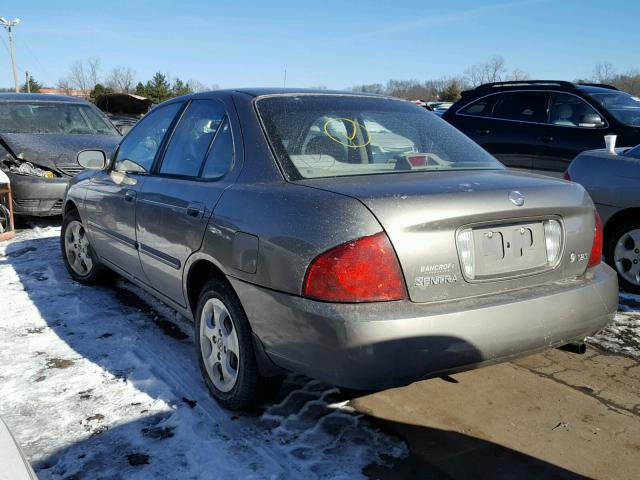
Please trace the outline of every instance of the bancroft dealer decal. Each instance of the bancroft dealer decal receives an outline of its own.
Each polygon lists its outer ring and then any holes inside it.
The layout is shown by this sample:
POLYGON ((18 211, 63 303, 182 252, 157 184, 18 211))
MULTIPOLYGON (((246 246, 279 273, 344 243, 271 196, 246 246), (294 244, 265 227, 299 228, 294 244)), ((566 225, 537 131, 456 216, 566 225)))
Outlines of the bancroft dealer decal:
POLYGON ((419 270, 420 275, 415 277, 414 286, 422 288, 434 286, 454 283, 458 280, 458 276, 453 271, 455 265, 452 263, 446 263, 442 264, 422 265, 419 270))

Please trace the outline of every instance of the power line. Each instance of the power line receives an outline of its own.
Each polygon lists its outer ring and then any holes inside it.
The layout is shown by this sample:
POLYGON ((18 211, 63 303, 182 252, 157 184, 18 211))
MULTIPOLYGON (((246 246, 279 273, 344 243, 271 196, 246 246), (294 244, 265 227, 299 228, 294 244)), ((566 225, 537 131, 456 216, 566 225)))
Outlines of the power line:
POLYGON ((24 46, 31 56, 34 59, 40 70, 45 76, 50 77, 48 72, 47 70, 39 60, 39 59, 33 51, 29 45, 26 40, 21 37, 20 38, 20 43, 24 46))

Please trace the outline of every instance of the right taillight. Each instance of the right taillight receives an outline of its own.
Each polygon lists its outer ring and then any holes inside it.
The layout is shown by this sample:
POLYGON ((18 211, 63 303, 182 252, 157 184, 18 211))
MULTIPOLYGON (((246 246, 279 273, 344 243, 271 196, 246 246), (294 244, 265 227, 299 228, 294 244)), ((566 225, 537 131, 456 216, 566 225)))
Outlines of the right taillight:
POLYGON ((601 219, 599 215, 596 210, 594 213, 595 219, 595 225, 593 243, 588 263, 587 268, 593 267, 598 265, 601 261, 603 246, 603 227, 601 219))
POLYGON ((562 176, 562 177, 564 180, 571 181, 571 178, 568 170, 569 169, 565 170, 562 176))
POLYGON ((303 287, 303 295, 310 298, 332 302, 364 302, 398 300, 403 299, 407 296, 402 272, 398 260, 389 240, 384 232, 360 238, 333 248, 315 258, 308 267, 303 287))

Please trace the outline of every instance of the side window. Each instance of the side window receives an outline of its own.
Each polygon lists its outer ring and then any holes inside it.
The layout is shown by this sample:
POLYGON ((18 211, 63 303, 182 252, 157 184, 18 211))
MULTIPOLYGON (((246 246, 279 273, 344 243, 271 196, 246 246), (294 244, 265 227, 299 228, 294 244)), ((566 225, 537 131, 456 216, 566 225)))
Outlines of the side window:
POLYGON ((549 123, 554 125, 587 128, 596 128, 604 126, 605 122, 603 119, 593 107, 577 96, 564 93, 552 93, 549 114, 549 123))
POLYGON ((123 172, 148 172, 152 165, 156 154, 164 136, 173 119, 181 107, 182 103, 174 103, 154 110, 145 116, 121 143, 115 161, 114 169, 123 172))
POLYGON ((225 117, 224 105, 220 102, 212 100, 194 100, 183 114, 168 144, 160 169, 160 173, 192 177, 197 177, 206 153, 212 140, 220 127, 225 117))
POLYGON ((548 94, 545 92, 533 92, 510 92, 504 93, 496 105, 493 111, 493 117, 502 119, 543 123, 546 123, 547 115, 548 94))
POLYGON ((216 135, 212 146, 207 157, 202 174, 202 178, 209 179, 214 179, 222 177, 229 169, 233 163, 234 153, 233 138, 228 118, 226 117, 220 127, 216 135))
POLYGON ((490 117, 492 112, 492 108, 498 95, 489 95, 478 100, 468 105, 456 113, 460 114, 475 116, 490 117))

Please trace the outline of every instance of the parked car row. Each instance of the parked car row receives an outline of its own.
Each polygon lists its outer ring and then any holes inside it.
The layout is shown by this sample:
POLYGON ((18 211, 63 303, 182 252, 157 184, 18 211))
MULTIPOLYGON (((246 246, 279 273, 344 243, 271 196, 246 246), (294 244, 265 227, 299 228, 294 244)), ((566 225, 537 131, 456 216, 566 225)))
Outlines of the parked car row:
MULTIPOLYGON (((616 273, 600 261, 604 242, 625 225, 609 256, 621 277, 630 282, 637 273, 636 228, 616 211, 605 215, 605 229, 586 190, 577 183, 505 169, 494 156, 519 169, 561 173, 557 164, 526 143, 531 136, 547 134, 539 143, 578 149, 579 140, 617 132, 623 145, 634 137, 635 99, 610 87, 540 81, 488 84, 466 93, 443 117, 469 135, 493 140, 480 147, 439 117, 409 102, 379 96, 340 92, 267 89, 228 90, 179 97, 159 105, 142 118, 123 139, 103 114, 86 102, 50 97, 7 95, 0 107, 12 112, 1 129, 3 152, 0 165, 19 184, 16 204, 36 191, 39 208, 17 209, 18 213, 64 213, 60 245, 67 270, 77 282, 98 283, 108 271, 119 272, 195 322, 196 353, 204 378, 213 396, 224 405, 238 410, 265 400, 285 371, 294 371, 351 389, 379 389, 496 362, 586 338, 610 321, 618 307, 616 273)), ((567 173, 577 181, 579 162, 567 173)), ((634 157, 625 150, 618 157, 634 157)))

